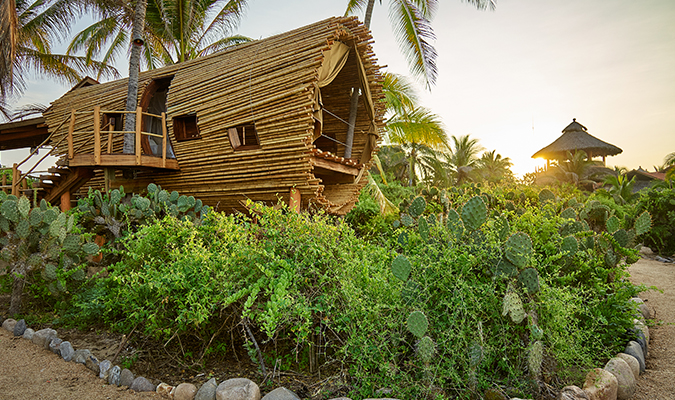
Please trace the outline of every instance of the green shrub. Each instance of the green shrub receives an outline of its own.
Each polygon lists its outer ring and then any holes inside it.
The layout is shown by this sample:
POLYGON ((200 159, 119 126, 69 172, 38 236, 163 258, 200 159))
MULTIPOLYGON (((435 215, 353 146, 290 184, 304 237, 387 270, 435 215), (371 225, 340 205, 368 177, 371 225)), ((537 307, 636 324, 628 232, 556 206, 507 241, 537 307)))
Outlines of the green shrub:
POLYGON ((642 193, 635 209, 634 217, 636 217, 644 211, 648 211, 652 217, 652 230, 639 237, 645 244, 657 253, 666 256, 670 256, 675 254, 675 189, 658 189, 652 188, 642 193))

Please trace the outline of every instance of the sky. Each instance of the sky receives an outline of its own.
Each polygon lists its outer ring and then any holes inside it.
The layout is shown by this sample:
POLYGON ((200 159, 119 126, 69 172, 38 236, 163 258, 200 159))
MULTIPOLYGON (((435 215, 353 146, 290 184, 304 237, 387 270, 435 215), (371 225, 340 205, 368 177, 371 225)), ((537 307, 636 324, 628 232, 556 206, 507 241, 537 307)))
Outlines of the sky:
MULTIPOLYGON (((661 165, 665 156, 675 150, 675 4, 674 0, 623 0, 601 1, 573 0, 498 0, 495 11, 479 11, 461 0, 442 0, 432 23, 437 39, 434 44, 438 54, 438 82, 429 92, 419 81, 419 91, 422 104, 441 117, 448 135, 476 137, 486 150, 494 150, 513 161, 513 171, 520 175, 533 171, 543 161, 531 159, 531 155, 554 141, 574 118, 598 138, 622 148, 624 153, 607 159, 607 165, 651 169, 655 165, 661 165)), ((246 16, 236 32, 256 39, 263 38, 344 13, 348 0, 250 0, 246 16)), ((371 27, 375 43, 373 47, 380 64, 389 72, 410 76, 408 66, 397 45, 388 17, 388 1, 376 2, 371 27)), ((48 104, 70 88, 45 80, 31 79, 25 95, 17 104, 39 103, 48 104)), ((2 165, 11 164, 12 154, 0 154, 2 165)), ((126 75, 126 67, 120 66, 121 74, 126 75)), ((83 22, 73 29, 84 27, 83 22)))

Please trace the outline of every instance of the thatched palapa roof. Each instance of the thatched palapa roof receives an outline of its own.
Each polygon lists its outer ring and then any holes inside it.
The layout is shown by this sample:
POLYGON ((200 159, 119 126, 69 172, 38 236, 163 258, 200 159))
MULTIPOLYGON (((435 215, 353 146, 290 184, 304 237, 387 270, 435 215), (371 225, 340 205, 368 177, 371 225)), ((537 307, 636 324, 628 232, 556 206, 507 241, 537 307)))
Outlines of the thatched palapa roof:
POLYGON ((577 122, 573 118, 573 122, 563 129, 563 134, 552 143, 535 153, 531 158, 560 159, 567 159, 567 152, 574 152, 578 150, 583 150, 589 157, 600 156, 606 157, 616 155, 622 153, 622 149, 609 143, 603 141, 589 134, 586 127, 577 122))

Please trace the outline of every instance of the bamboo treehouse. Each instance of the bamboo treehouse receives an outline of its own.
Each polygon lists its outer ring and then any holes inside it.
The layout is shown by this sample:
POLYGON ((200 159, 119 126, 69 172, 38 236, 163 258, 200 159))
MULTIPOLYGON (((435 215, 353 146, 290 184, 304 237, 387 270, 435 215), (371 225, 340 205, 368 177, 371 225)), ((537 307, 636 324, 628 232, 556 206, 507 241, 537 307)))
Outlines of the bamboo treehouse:
MULTIPOLYGON (((60 156, 59 166, 41 178, 39 196, 54 202, 70 203, 70 197, 91 187, 106 190, 123 185, 126 191, 142 191, 151 181, 170 191, 174 190, 200 198, 206 203, 226 212, 243 209, 246 199, 276 204, 280 199, 294 207, 319 207, 335 214, 344 214, 352 208, 366 182, 372 156, 377 149, 384 113, 380 68, 370 46, 372 38, 368 30, 353 17, 335 17, 286 33, 242 45, 202 58, 142 73, 139 80, 139 96, 135 131, 123 132, 127 79, 100 84, 88 78, 52 104, 40 120, 50 133, 45 143, 52 145, 52 154, 60 156), (124 133, 134 135, 135 149, 134 154, 122 154, 124 133)), ((12 190, 20 191, 23 175, 16 166, 12 190)))

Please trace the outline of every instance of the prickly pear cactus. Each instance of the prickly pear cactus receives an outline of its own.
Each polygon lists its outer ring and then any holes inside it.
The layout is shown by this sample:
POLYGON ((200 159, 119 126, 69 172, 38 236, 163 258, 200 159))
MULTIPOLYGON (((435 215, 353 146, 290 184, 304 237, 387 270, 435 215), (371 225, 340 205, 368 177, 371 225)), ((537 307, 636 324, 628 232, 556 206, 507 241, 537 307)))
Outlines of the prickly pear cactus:
POLYGON ((518 276, 518 280, 520 283, 526 290, 528 294, 532 294, 538 292, 540 287, 539 286, 539 277, 538 273, 535 269, 530 267, 523 270, 518 276))
POLYGON ((560 216, 563 218, 567 219, 571 219, 576 220, 577 216, 577 214, 576 210, 571 207, 568 207, 561 212, 560 216))
POLYGON ((429 237, 429 226, 428 222, 424 218, 420 218, 418 221, 418 231, 420 235, 424 241, 428 241, 429 237))
POLYGON ((394 229, 398 229, 401 225, 401 224, 400 220, 395 220, 392 222, 392 226, 394 229))
POLYGON ((413 225, 414 224, 414 220, 413 219, 410 215, 406 214, 401 214, 401 217, 400 215, 401 222, 404 226, 409 227, 413 225))
POLYGON ((425 364, 429 364, 433 359, 436 353, 436 346, 433 340, 428 336, 424 336, 418 341, 417 346, 416 352, 418 356, 425 364))
POLYGON ((543 359, 543 345, 541 341, 538 340, 533 343, 528 352, 528 365, 530 373, 535 377, 539 376, 541 372, 541 367, 543 359))
POLYGON ((447 217, 447 222, 446 224, 447 228, 457 239, 461 237, 464 231, 464 225, 458 213, 453 209, 449 209, 447 217))
POLYGON ((475 342, 468 348, 468 359, 470 368, 474 369, 478 367, 483 358, 483 348, 479 343, 475 342))
POLYGON ((518 273, 517 267, 511 263, 508 259, 502 258, 497 265, 495 273, 498 276, 503 276, 509 278, 515 277, 518 273))
POLYGON ((541 340, 543 337, 543 331, 536 323, 532 323, 529 325, 530 333, 531 337, 535 339, 536 340, 541 340))
POLYGON ((624 229, 620 229, 615 232, 614 231, 613 237, 621 247, 627 247, 629 243, 630 239, 628 234, 624 229))
POLYGON ((403 282, 407 281, 410 275, 411 269, 411 265, 408 259, 403 255, 399 255, 393 260, 392 265, 392 272, 395 277, 403 282))
POLYGON ((407 327, 410 332, 417 337, 421 338, 425 335, 428 328, 428 322, 427 318, 423 312, 419 311, 413 311, 409 316, 407 320, 407 327))
POLYGON ((425 199, 421 196, 419 196, 414 199, 408 208, 408 212, 413 218, 417 218, 422 215, 422 214, 426 208, 427 205, 425 199))
POLYGON ((526 315, 520 297, 514 292, 509 291, 505 296, 503 300, 503 308, 502 315, 505 316, 508 314, 514 323, 519 324, 525 319, 526 315))
POLYGON ((609 268, 611 268, 617 265, 618 260, 616 254, 612 249, 608 249, 605 253, 604 259, 605 265, 609 268))
POLYGON ((408 233, 406 232, 401 232, 398 237, 397 240, 398 244, 401 246, 406 246, 408 243, 408 233))
POLYGON ((645 211, 637 217, 634 223, 634 227, 636 235, 641 235, 648 232, 651 227, 651 215, 646 211, 645 211))
POLYGON ((532 254, 532 243, 530 237, 521 231, 510 236, 505 245, 505 257, 518 268, 522 268, 527 265, 532 254))
POLYGON ((578 243, 577 239, 573 236, 566 236, 562 241, 560 250, 564 253, 569 256, 572 256, 576 254, 578 250, 578 243))
POLYGON ((620 221, 616 216, 612 216, 606 220, 606 228, 609 233, 613 233, 620 229, 621 223, 620 225, 620 221))
POLYGON ((481 196, 475 196, 467 201, 462 208, 461 215, 464 226, 469 230, 477 230, 481 225, 487 221, 488 213, 487 207, 481 196))
POLYGON ((555 201, 556 198, 554 193, 548 189, 542 189, 539 194, 538 196, 541 203, 543 203, 551 201, 555 201))

